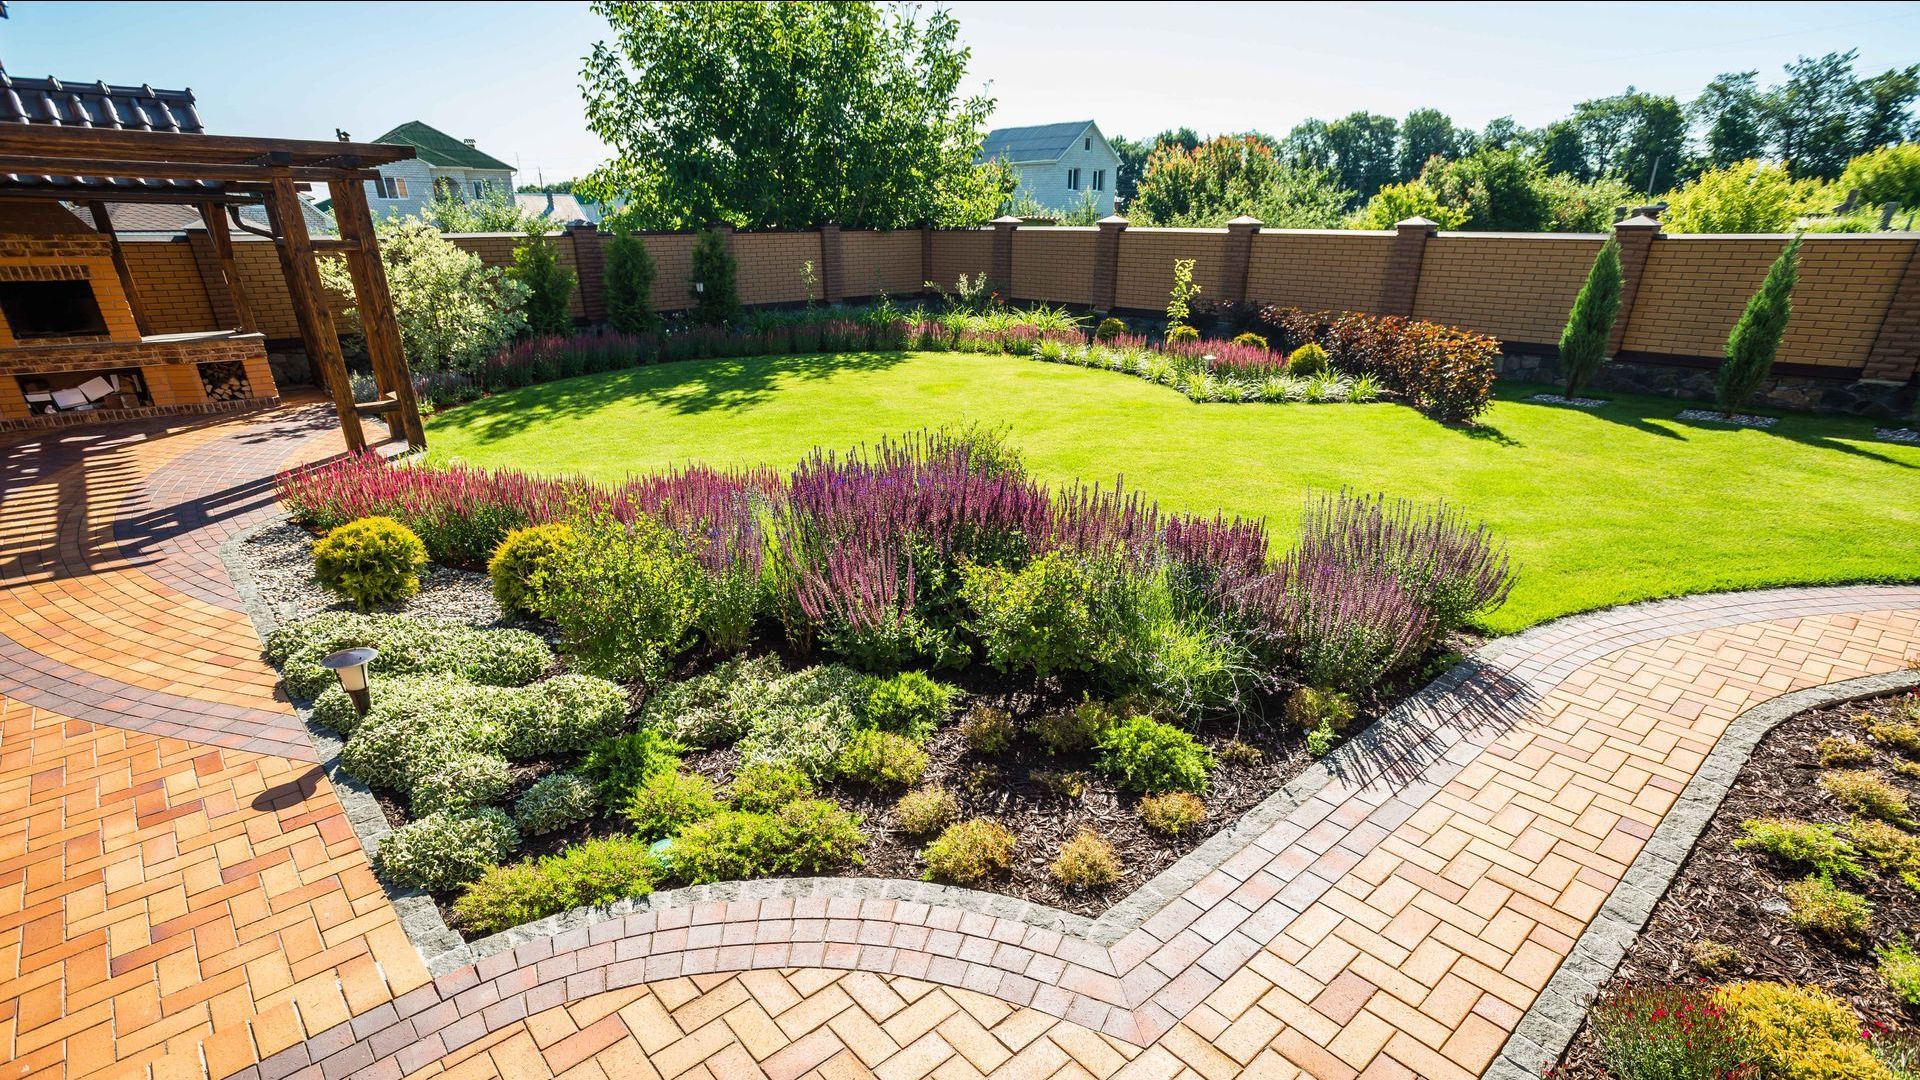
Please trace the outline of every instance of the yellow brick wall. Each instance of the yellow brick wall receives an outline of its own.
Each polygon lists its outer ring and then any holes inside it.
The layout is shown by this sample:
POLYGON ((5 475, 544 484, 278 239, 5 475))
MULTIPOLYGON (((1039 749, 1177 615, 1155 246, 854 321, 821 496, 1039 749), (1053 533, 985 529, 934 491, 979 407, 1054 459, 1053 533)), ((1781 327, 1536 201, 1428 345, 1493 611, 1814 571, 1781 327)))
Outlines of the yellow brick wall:
MULTIPOLYGON (((1786 238, 1668 236, 1654 242, 1623 346, 1624 351, 1716 356, 1724 351, 1725 340, 1786 238)), ((1914 239, 1809 235, 1802 247, 1800 281, 1793 294, 1793 311, 1777 362, 1853 368, 1865 362, 1890 299, 1914 247, 1914 239)))
POLYGON ((883 291, 893 296, 920 293, 923 289, 920 231, 913 230, 890 232, 843 231, 841 235, 842 288, 845 295, 857 297, 871 296, 883 291))
POLYGON ((1551 237, 1446 233, 1429 239, 1425 246, 1413 315, 1419 318, 1473 329, 1511 343, 1557 343, 1568 312, 1605 238, 1584 236, 1551 237))
POLYGON ((166 334, 232 328, 217 326, 210 299, 191 248, 184 239, 176 240, 123 240, 122 247, 151 333, 166 334))
POLYGON ((981 274, 991 274, 992 268, 993 232, 989 229, 973 230, 942 230, 934 233, 933 280, 943 288, 951 290, 960 275, 965 274, 970 280, 981 274))
POLYGON ((1392 234, 1329 231, 1261 232, 1253 238, 1247 285, 1247 300, 1257 305, 1275 304, 1312 310, 1331 309, 1367 311, 1377 307, 1393 242, 1392 234))
POLYGON ((1092 275, 1098 229, 1085 228, 1020 228, 1014 234, 1012 297, 1017 300, 1086 305, 1091 303, 1092 275))
POLYGON ((808 296, 802 269, 803 263, 813 263, 817 300, 822 253, 817 232, 799 232, 735 233, 732 238, 732 250, 736 260, 736 280, 740 302, 747 305, 804 302, 808 296))
POLYGON ((1121 235, 1119 254, 1115 306, 1126 309, 1165 310, 1173 280, 1173 264, 1176 259, 1194 258, 1193 281, 1201 286, 1201 300, 1221 296, 1221 278, 1227 235, 1225 230, 1129 229, 1121 235))

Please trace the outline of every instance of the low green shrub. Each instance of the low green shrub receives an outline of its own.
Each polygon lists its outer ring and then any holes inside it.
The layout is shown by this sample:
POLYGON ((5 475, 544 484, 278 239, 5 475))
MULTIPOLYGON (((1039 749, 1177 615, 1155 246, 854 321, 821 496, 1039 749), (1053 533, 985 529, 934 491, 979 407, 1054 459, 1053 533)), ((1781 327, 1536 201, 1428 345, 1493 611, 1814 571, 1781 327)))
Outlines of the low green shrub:
POLYGON ((1089 776, 1085 772, 1046 769, 1029 771, 1028 780, 1055 798, 1074 800, 1083 798, 1088 786, 1089 776))
POLYGON ((1015 733, 1015 726, 1011 715, 1007 710, 983 705, 973 708, 962 721, 960 726, 961 738, 969 750, 977 754, 992 755, 1004 752, 1012 743, 1015 733))
POLYGON ((595 813, 599 802, 597 789, 590 780, 574 772, 563 771, 549 774, 536 781, 514 803, 514 820, 522 836, 549 833, 587 819, 595 813))
POLYGON ((1835 826, 1778 818, 1745 819, 1741 824, 1743 836, 1734 842, 1734 848, 1755 848, 1787 863, 1803 866, 1829 878, 1837 873, 1860 878, 1865 872, 1854 845, 1840 835, 1835 826))
POLYGON ((1033 731, 1050 753, 1057 755, 1078 753, 1091 749, 1102 733, 1118 719, 1112 707, 1106 703, 1088 700, 1069 710, 1044 714, 1032 724, 1033 731))
POLYGON ((1910 1007, 1920 1006, 1920 958, 1904 934, 1891 943, 1874 951, 1878 961, 1878 972, 1887 986, 1902 1003, 1910 1007))
POLYGON ((1901 754, 1912 757, 1920 757, 1920 722, 1897 721, 1871 722, 1867 724, 1867 732, 1871 738, 1901 754))
POLYGON ((1823 773, 1820 779, 1821 786, 1848 810, 1885 820, 1897 822, 1905 819, 1908 811, 1908 801, 1905 795, 1888 781, 1883 774, 1872 770, 1842 770, 1823 773))
POLYGON ((1195 795, 1185 792, 1173 791, 1158 795, 1148 795, 1139 800, 1135 810, 1146 827, 1167 836, 1177 836, 1196 828, 1205 822, 1207 815, 1205 803, 1195 795))
POLYGON ((690 645, 710 587, 709 577, 677 534, 645 517, 628 524, 601 517, 575 526, 579 541, 552 555, 541 577, 544 613, 557 625, 566 648, 590 672, 615 679, 656 683, 664 677, 669 663, 690 645))
POLYGON ((1287 369, 1288 373, 1297 377, 1309 377, 1327 372, 1330 366, 1329 358, 1325 349, 1317 343, 1309 342, 1295 349, 1288 358, 1287 369))
POLYGON ((605 905, 621 899, 650 895, 658 868, 646 842, 618 837, 588 840, 568 847, 564 852, 538 860, 493 868, 471 884, 454 903, 455 923, 475 933, 492 934, 544 917, 590 905, 605 905))
POLYGON ((1821 739, 1816 745, 1816 755, 1822 768, 1848 768, 1866 764, 1871 761, 1873 753, 1870 747, 1850 737, 1828 736, 1821 739))
POLYGON ((744 687, 731 703, 751 716, 747 732, 737 743, 743 761, 793 764, 815 778, 830 776, 840 751, 856 727, 860 700, 861 677, 850 669, 837 665, 823 665, 797 671, 759 687, 744 687))
POLYGON ((1094 336, 1096 341, 1109 342, 1127 335, 1128 329, 1124 321, 1116 317, 1109 316, 1101 320, 1097 325, 1094 336))
POLYGON ((959 695, 958 687, 935 680, 919 671, 905 671, 889 678, 869 678, 863 682, 865 693, 860 716, 862 722, 873 727, 923 740, 947 717, 959 695))
POLYGON ((1745 956, 1736 947, 1708 938, 1702 938, 1689 943, 1686 950, 1689 963, 1697 970, 1706 975, 1719 975, 1730 971, 1745 963, 1745 956))
POLYGON ((1782 887, 1790 908, 1789 919, 1800 929, 1824 936, 1842 944, 1854 945, 1865 937, 1871 927, 1873 906, 1867 898, 1839 887, 1828 877, 1813 876, 1782 887))
POLYGON ((1070 890, 1082 891, 1104 887, 1119 879, 1121 863, 1112 846, 1090 829, 1081 829, 1063 846, 1059 855, 1049 867, 1049 874, 1057 882, 1070 890))
POLYGON ((1891 824, 1871 818, 1855 818, 1845 827, 1845 835, 1859 850, 1883 870, 1897 875, 1907 886, 1920 892, 1920 839, 1891 824))
POLYGON ((1758 1080, 1891 1080, 1887 1071, 1874 1060, 1866 1040, 1860 1036, 1861 1020, 1846 1003, 1817 987, 1755 981, 1726 984, 1712 989, 1711 998, 1731 1023, 1747 1067, 1758 1080))
POLYGON ((1340 692, 1301 687, 1289 694, 1284 705, 1287 722, 1302 732, 1310 732, 1323 726, 1329 727, 1337 733, 1344 733, 1356 717, 1357 711, 1350 696, 1340 692))
POLYGON ((1114 779, 1121 790, 1151 794, 1174 790, 1199 791, 1206 789, 1209 774, 1215 764, 1213 754, 1182 729, 1147 717, 1134 716, 1108 729, 1099 739, 1097 768, 1114 779))
POLYGON ((963 568, 961 593, 973 614, 970 625, 984 647, 988 664, 1001 671, 1029 671, 1042 678, 1065 672, 1093 672, 1123 654, 1125 615, 1103 602, 1116 592, 1118 568, 1098 567, 1055 550, 1015 571, 980 563, 963 568))
POLYGON ((652 776, 677 772, 684 747, 653 729, 643 728, 633 732, 606 737, 590 746, 579 767, 579 771, 594 783, 604 806, 614 810, 623 807, 630 796, 652 776))
POLYGON ((771 655, 749 659, 734 659, 721 664, 706 674, 660 687, 647 698, 641 721, 692 747, 715 747, 732 743, 745 734, 753 718, 745 703, 756 703, 766 694, 766 688, 786 675, 777 657, 771 655))
POLYGON ((1233 344, 1261 349, 1270 349, 1269 340, 1262 335, 1252 332, 1243 332, 1232 337, 1233 344))
POLYGON ((440 762, 414 784, 410 796, 410 807, 416 816, 442 811, 465 811, 495 802, 505 794, 512 783, 507 761, 495 754, 455 753, 440 762))
POLYGON ((910 836, 925 836, 935 834, 954 822, 959 812, 958 800, 953 793, 938 785, 915 790, 902 796, 895 804, 894 814, 902 832, 910 836))
POLYGON ((874 787, 904 787, 917 783, 928 764, 928 754, 912 738, 889 731, 869 729, 856 732, 842 749, 836 764, 837 775, 854 783, 874 787))
POLYGON ((506 535, 488 563, 488 572, 494 597, 506 611, 540 615, 542 584, 547 569, 577 541, 572 527, 563 522, 516 529, 506 535))
POLYGON ((1266 754, 1258 748, 1235 737, 1222 745, 1216 752, 1216 756, 1221 764, 1236 767, 1252 767, 1264 760, 1266 754))
POLYGON ((462 814, 447 812, 434 813, 405 824, 380 841, 376 857, 380 871, 395 883, 441 893, 481 877, 488 869, 504 861, 519 844, 519 834, 505 814, 495 808, 462 814))
POLYGON ((818 874, 859 862, 859 850, 866 840, 857 817, 828 800, 804 799, 790 803, 770 815, 727 810, 689 825, 675 837, 669 856, 674 875, 691 884, 783 874, 818 874))
POLYGON ((926 880, 966 884, 1006 870, 1010 866, 1017 839, 1004 825, 986 818, 976 818, 949 826, 922 851, 926 880))
POLYGON ((314 544, 315 575, 321 584, 348 598, 360 611, 412 595, 419 589, 418 571, 427 562, 426 548, 412 530, 390 517, 372 515, 334 528, 314 544))
POLYGON ((554 664, 553 651, 536 635, 519 629, 480 630, 457 622, 396 615, 365 615, 348 612, 326 612, 272 631, 266 641, 266 658, 282 670, 282 679, 291 697, 310 700, 337 683, 337 677, 318 663, 328 654, 347 648, 370 646, 379 651, 369 668, 374 675, 437 674, 454 676, 469 682, 498 686, 521 686, 534 680, 554 664))
POLYGON ((795 801, 812 797, 816 787, 808 775, 793 765, 769 762, 759 762, 746 764, 736 772, 730 795, 732 809, 757 813, 771 813, 795 801))
POLYGON ((721 812, 722 807, 714 792, 713 784, 703 776, 675 771, 660 770, 647 775, 634 789, 621 811, 640 837, 650 840, 668 837, 692 824, 721 812))
POLYGON ((1170 344, 1184 344, 1196 342, 1200 339, 1199 330, 1189 325, 1176 325, 1168 328, 1165 335, 1165 340, 1170 344))
POLYGON ((595 677, 568 672, 517 691, 493 691, 495 699, 518 696, 525 715, 509 726, 505 749, 511 759, 537 758, 580 751, 621 728, 625 721, 628 704, 627 693, 616 684, 595 677))

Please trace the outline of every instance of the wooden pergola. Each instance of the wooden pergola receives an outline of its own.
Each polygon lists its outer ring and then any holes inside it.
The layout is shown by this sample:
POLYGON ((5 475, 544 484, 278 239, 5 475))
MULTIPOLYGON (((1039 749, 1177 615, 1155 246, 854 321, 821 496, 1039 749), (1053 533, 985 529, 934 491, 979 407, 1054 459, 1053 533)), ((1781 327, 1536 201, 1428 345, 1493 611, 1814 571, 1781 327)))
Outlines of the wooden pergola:
POLYGON ((40 197, 89 206, 96 227, 114 240, 115 265, 125 281, 127 273, 105 204, 151 202, 191 205, 200 211, 244 331, 256 329, 233 256, 232 227, 273 240, 305 347, 333 399, 349 450, 364 449, 363 415, 391 415, 411 448, 424 447, 424 433, 367 199, 365 183, 376 177, 375 166, 416 156, 412 147, 367 143, 274 139, 96 127, 0 123, 0 198, 40 197), (356 403, 316 262, 318 252, 343 256, 351 274, 357 307, 379 391, 378 401, 356 403), (310 237, 297 193, 326 184, 339 232, 338 239, 310 237), (238 208, 250 204, 264 206, 271 229, 261 230, 244 222, 238 208))

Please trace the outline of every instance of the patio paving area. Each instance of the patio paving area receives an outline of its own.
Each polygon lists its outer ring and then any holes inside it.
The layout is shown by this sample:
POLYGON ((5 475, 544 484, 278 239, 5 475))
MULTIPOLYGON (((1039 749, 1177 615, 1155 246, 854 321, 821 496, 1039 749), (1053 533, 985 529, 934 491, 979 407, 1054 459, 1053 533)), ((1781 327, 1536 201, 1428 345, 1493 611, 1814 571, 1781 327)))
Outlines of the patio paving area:
POLYGON ((292 709, 283 700, 216 550, 224 539, 269 515, 274 470, 338 451, 341 438, 324 410, 299 405, 247 418, 73 429, 0 442, 0 1053, 7 1076, 547 1076, 1157 1076, 1471 1077, 1483 1073, 1722 732, 1740 713, 1784 692, 1902 668, 1920 658, 1920 587, 1785 590, 1695 598, 1570 619, 1504 640, 1489 655, 1478 706, 1434 717, 1430 738, 1391 744, 1365 771, 1341 776, 1280 821, 1236 831, 1219 866, 1111 941, 965 905, 852 898, 837 884, 806 895, 664 904, 526 943, 433 979, 397 921, 292 709))

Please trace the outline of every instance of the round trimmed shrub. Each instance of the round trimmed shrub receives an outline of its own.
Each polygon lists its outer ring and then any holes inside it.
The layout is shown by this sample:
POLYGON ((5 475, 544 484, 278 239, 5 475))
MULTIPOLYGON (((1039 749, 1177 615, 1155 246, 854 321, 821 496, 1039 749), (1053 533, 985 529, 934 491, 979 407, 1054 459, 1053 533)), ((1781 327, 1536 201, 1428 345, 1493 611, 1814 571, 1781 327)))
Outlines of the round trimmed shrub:
POLYGON ((953 793, 940 786, 931 786, 906 793, 895 803, 894 814, 903 833, 912 836, 928 836, 939 832, 955 821, 959 812, 958 800, 953 793))
POLYGON ((412 810, 416 816, 443 811, 461 811, 484 806, 501 798, 512 784, 507 761, 496 755, 472 753, 455 753, 440 761, 414 784, 410 799, 412 810))
POLYGON ((984 818, 974 818, 948 827, 922 851, 926 880, 965 883, 977 881, 991 874, 1004 871, 1010 866, 1017 839, 1014 833, 998 822, 984 818))
POLYGON ((587 819, 594 814, 598 806, 598 794, 594 784, 576 773, 563 771, 544 776, 527 789, 515 803, 514 816, 517 827, 525 836, 549 833, 587 819))
POLYGON ((1120 861, 1112 846, 1090 829, 1083 828, 1062 847, 1060 854, 1049 867, 1049 873, 1057 883, 1076 891, 1099 888, 1111 884, 1119 878, 1121 869, 1120 861))
POLYGON ((519 834, 507 816, 495 808, 464 814, 437 812, 399 827, 380 842, 376 856, 381 872, 398 884, 420 888, 432 892, 443 892, 477 879, 509 857, 519 843, 519 834))
POLYGON ((866 693, 861 712, 861 721, 873 727, 923 740, 946 718, 959 694, 958 688, 936 680, 919 671, 906 671, 889 678, 870 678, 864 683, 866 693))
POLYGON ((1232 340, 1233 344, 1266 350, 1270 348, 1268 339, 1259 334, 1251 332, 1244 332, 1235 336, 1232 340))
POLYGON ((572 527, 564 523, 552 523, 513 530, 504 538, 489 562, 488 571, 494 597, 507 611, 533 615, 540 615, 541 576, 554 560, 565 555, 575 541, 576 535, 572 527))
POLYGON ((838 775, 855 783, 871 787, 908 786, 918 781, 928 765, 928 755, 912 738, 892 732, 869 729, 857 732, 842 750, 836 763, 838 775))
POLYGON ((1200 335, 1196 328, 1186 325, 1177 325, 1169 328, 1166 333, 1165 340, 1171 344, 1192 343, 1199 341, 1200 335))
POLYGON ((359 611, 412 595, 419 588, 418 571, 427 561, 425 546, 411 529, 391 517, 376 515, 340 525, 314 544, 315 576, 323 585, 347 597, 359 611))
POLYGON ((1114 779, 1121 790, 1154 794, 1172 790, 1197 791, 1206 789, 1209 774, 1215 764, 1213 753, 1180 728, 1142 716, 1135 716, 1108 729, 1100 738, 1097 768, 1114 779))
POLYGON ((972 710, 962 722, 960 728, 963 741, 971 752, 990 755, 1001 753, 1011 745, 1016 730, 1011 715, 1007 710, 986 706, 978 706, 972 710))
POLYGON ((1101 320, 1097 326, 1095 333, 1095 341, 1109 342, 1126 335, 1128 331, 1126 323, 1119 318, 1110 316, 1101 320))
POLYGON ((1207 814, 1205 803, 1198 797, 1186 792, 1169 792, 1164 794, 1145 796, 1138 803, 1136 810, 1146 828, 1168 836, 1176 836, 1198 827, 1205 821, 1207 814))
POLYGON ((730 796, 731 806, 737 810, 758 813, 771 813, 788 804, 812 796, 815 789, 813 782, 803 771, 793 765, 773 762, 753 762, 743 766, 736 773, 730 796))
POLYGON ((634 789, 623 810, 624 815, 642 838, 652 840, 670 836, 691 824, 719 813, 722 807, 715 795, 712 783, 702 776, 674 771, 662 771, 649 776, 634 789))
POLYGON ((1295 349, 1288 358, 1287 373, 1300 377, 1306 377, 1324 373, 1330 369, 1330 361, 1325 349, 1316 343, 1308 342, 1295 349))

